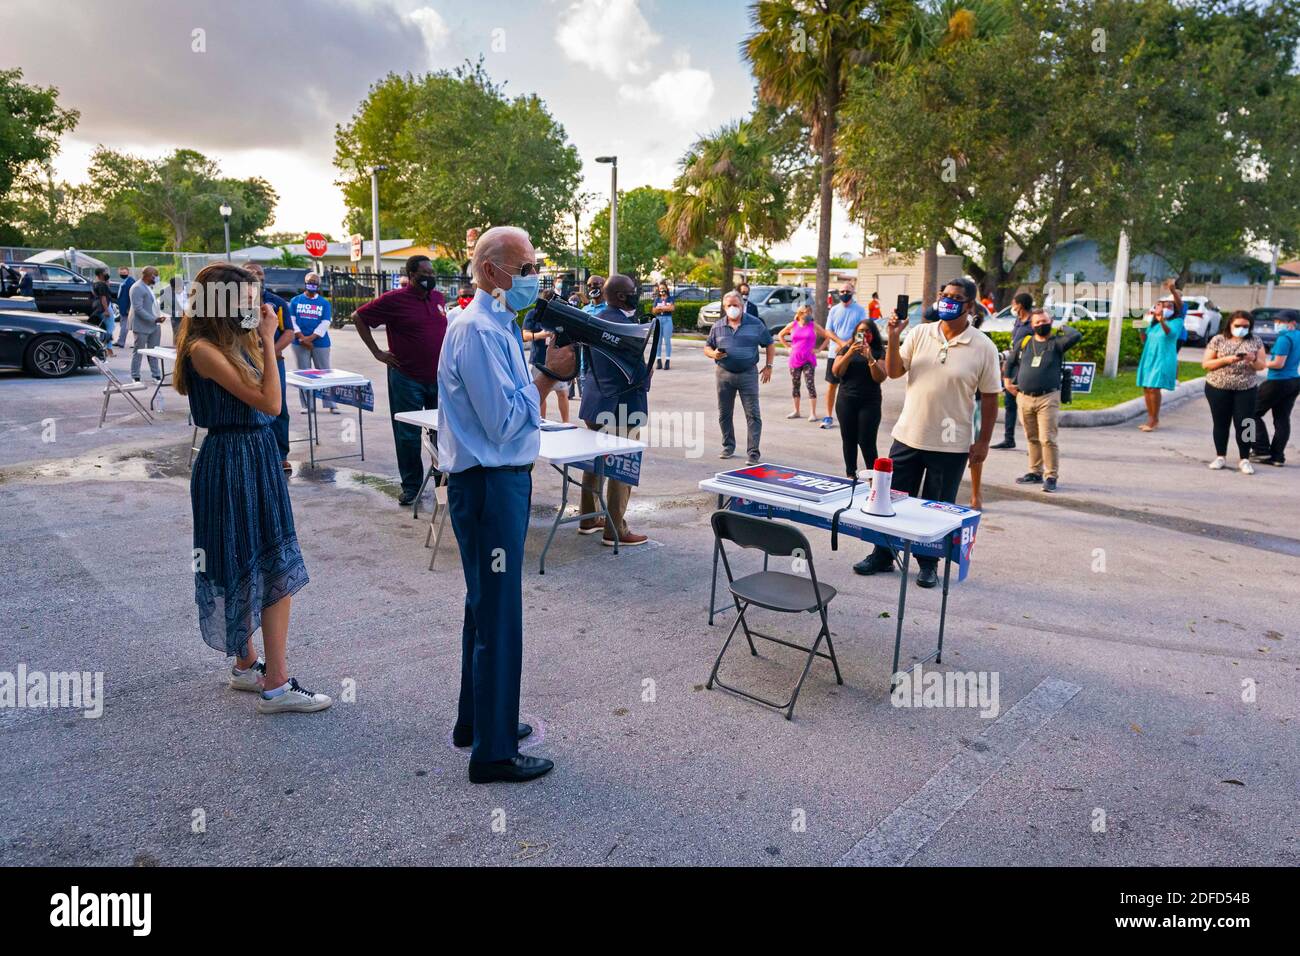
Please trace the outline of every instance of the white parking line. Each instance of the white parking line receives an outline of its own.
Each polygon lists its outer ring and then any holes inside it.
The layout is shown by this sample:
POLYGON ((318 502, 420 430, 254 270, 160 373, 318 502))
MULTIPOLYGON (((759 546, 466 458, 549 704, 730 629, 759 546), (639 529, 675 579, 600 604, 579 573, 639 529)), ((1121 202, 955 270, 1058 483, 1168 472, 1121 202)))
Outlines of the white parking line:
POLYGON ((979 791, 1016 751, 1058 713, 1083 688, 1049 676, 998 718, 969 746, 955 756, 915 793, 891 813, 836 862, 835 866, 900 866, 905 864, 936 835, 966 802, 979 791))

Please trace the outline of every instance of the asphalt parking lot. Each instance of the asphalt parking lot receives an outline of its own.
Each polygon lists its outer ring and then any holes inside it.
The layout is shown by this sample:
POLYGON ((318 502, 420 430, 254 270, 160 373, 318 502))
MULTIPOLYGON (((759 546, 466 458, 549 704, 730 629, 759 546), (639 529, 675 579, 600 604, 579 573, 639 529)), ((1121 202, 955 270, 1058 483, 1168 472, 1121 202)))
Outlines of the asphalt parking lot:
MULTIPOLYGON (((712 375, 699 349, 681 345, 651 391, 651 410, 682 412, 681 442, 649 451, 629 519, 652 543, 615 556, 596 539, 561 531, 542 577, 534 569, 560 486, 550 469, 536 470, 525 601, 524 715, 539 731, 525 746, 556 761, 556 772, 528 786, 473 787, 449 738, 458 684, 462 583, 454 547, 428 572, 424 524, 399 507, 383 380, 353 333, 335 332, 334 365, 376 375, 376 412, 366 415, 366 459, 308 470, 299 444, 290 489, 311 584, 295 599, 289 645, 293 673, 339 701, 322 716, 258 717, 249 697, 224 688, 225 662, 199 640, 191 586, 186 401, 171 391, 153 427, 119 404, 98 429, 100 377, 92 371, 48 383, 0 371, 0 671, 103 672, 104 708, 96 720, 68 710, 0 708, 1 864, 218 864, 292 862, 303 864, 800 864, 1297 865, 1300 689, 1300 468, 1210 472, 1209 412, 1201 399, 1172 410, 1150 436, 1127 426, 1062 430, 1061 492, 1052 498, 1013 483, 1025 469, 1024 451, 993 451, 985 470, 985 507, 970 579, 953 590, 942 670, 997 674, 997 716, 968 707, 893 707, 887 691, 898 579, 854 577, 861 546, 810 533, 820 575, 841 591, 829 610, 844 686, 819 661, 805 685, 794 721, 703 685, 731 618, 707 626, 712 502, 696 485, 720 468, 712 375)), ((765 460, 840 471, 838 434, 790 419, 784 359, 763 396, 765 460)), ((778 695, 796 678, 792 651, 728 657, 729 678, 778 695)), ((903 658, 926 655, 937 620, 938 593, 911 593, 903 658)), ((322 454, 353 451, 345 415, 323 418, 322 454)), ((901 406, 902 384, 888 383, 881 448, 901 406)), ((767 620, 769 628, 802 637, 816 631, 811 619, 767 620)))

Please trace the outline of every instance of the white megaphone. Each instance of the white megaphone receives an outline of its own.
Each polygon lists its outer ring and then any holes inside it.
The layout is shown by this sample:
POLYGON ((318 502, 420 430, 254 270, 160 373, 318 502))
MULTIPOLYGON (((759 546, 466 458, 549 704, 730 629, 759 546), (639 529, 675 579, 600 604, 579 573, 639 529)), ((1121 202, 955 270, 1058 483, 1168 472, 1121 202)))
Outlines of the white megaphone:
POLYGON ((891 489, 893 464, 890 458, 876 458, 870 491, 866 500, 861 507, 862 512, 876 516, 887 517, 897 514, 892 505, 891 489))

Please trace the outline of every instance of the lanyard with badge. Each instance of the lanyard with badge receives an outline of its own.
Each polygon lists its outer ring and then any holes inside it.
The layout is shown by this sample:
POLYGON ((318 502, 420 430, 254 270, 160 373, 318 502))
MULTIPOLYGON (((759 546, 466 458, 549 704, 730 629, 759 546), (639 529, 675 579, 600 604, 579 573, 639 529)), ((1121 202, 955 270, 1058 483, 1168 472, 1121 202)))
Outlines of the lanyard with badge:
MULTIPOLYGON (((1038 351, 1036 347, 1036 343, 1031 342, 1030 344, 1032 356, 1031 361, 1031 367, 1038 368, 1041 364, 1042 358, 1044 353, 1038 351)), ((1044 347, 1046 348, 1050 348, 1050 343, 1044 347)))

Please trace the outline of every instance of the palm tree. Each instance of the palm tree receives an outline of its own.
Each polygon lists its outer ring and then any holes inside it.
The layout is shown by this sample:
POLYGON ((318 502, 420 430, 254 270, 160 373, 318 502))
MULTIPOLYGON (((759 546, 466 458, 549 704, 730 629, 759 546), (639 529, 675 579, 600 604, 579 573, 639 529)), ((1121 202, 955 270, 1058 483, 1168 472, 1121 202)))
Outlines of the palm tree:
POLYGON ((721 249, 723 294, 733 288, 737 245, 741 242, 778 242, 787 238, 794 224, 787 197, 787 184, 772 166, 772 151, 763 131, 748 121, 730 123, 696 142, 683 158, 659 229, 679 253, 695 249, 708 240, 715 240, 721 249))
POLYGON ((838 110, 854 69, 887 57, 892 52, 895 32, 916 6, 911 0, 762 0, 751 5, 750 18, 755 31, 742 43, 742 54, 749 60, 759 84, 759 101, 782 109, 797 108, 812 131, 813 145, 820 155, 819 227, 815 307, 817 319, 824 322, 829 281, 829 266, 836 155, 835 140, 838 110))
POLYGON ((301 268, 309 266, 309 261, 306 256, 291 252, 287 246, 279 246, 280 255, 274 259, 270 260, 271 263, 279 267, 292 268, 301 268))

